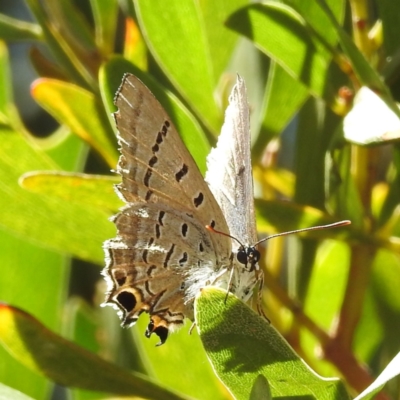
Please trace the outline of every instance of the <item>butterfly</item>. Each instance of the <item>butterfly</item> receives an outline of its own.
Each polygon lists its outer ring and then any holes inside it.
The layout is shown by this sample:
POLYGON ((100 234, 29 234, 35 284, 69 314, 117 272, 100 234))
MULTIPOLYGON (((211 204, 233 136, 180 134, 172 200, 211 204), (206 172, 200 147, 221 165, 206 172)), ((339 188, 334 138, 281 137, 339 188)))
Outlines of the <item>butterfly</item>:
POLYGON ((116 192, 126 204, 112 220, 117 228, 117 237, 105 242, 106 266, 102 272, 109 286, 104 304, 117 308, 123 327, 133 326, 143 312, 151 316, 145 334, 149 338, 154 332, 160 339, 159 346, 165 342, 169 333, 181 327, 185 318, 194 319, 194 298, 203 287, 210 284, 223 288, 245 302, 249 300, 255 287, 259 284, 257 307, 259 314, 264 315, 261 305, 261 290, 263 286, 263 273, 258 263, 260 256, 257 246, 260 242, 274 237, 307 230, 346 225, 349 221, 276 234, 257 241, 250 148, 250 121, 245 82, 239 75, 231 93, 223 126, 216 146, 207 157, 207 171, 204 179, 180 137, 169 116, 148 88, 132 74, 125 74, 114 101, 119 110, 114 114, 121 154, 116 168, 123 181, 116 186, 116 192))
POLYGON ((112 219, 117 228, 117 237, 105 242, 106 266, 103 273, 108 283, 108 290, 104 305, 112 305, 118 310, 123 326, 133 326, 144 311, 151 316, 145 335, 149 338, 153 332, 160 338, 160 345, 165 342, 170 332, 182 326, 186 317, 193 320, 193 300, 198 291, 208 283, 225 288, 244 301, 249 299, 257 282, 262 282, 262 272, 258 265, 259 253, 251 243, 256 243, 257 239, 254 211, 252 173, 250 158, 250 137, 249 114, 245 83, 239 75, 230 97, 230 103, 226 111, 225 120, 216 148, 212 150, 207 159, 207 172, 204 179, 192 157, 183 143, 169 116, 147 87, 132 74, 125 74, 114 101, 119 110, 114 114, 121 154, 117 168, 123 183, 116 185, 117 194, 127 205, 112 219), (240 242, 230 237, 240 238, 240 242))

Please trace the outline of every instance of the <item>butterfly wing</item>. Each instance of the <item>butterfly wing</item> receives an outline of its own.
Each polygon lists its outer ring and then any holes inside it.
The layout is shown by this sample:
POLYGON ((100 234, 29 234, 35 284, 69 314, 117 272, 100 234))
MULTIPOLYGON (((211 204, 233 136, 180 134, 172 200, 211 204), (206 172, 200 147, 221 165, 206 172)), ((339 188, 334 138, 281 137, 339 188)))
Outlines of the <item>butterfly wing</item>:
MULTIPOLYGON (((229 99, 229 105, 226 111, 224 124, 216 146, 210 153, 207 159, 207 171, 205 179, 208 184, 224 215, 228 225, 230 234, 246 245, 256 243, 257 235, 254 208, 251 156, 250 116, 245 83, 239 75, 229 99)), ((232 246, 237 247, 236 241, 232 246)))
MULTIPOLYGON (((257 236, 254 209, 253 188, 251 158, 250 116, 245 83, 239 75, 237 81, 232 90, 229 100, 229 105, 226 111, 224 124, 216 146, 210 153, 207 159, 207 173, 205 178, 226 219, 229 229, 230 235, 238 239, 245 248, 257 242, 257 236)), ((228 284, 229 290, 242 300, 247 301, 252 295, 253 289, 262 275, 259 271, 258 265, 245 266, 238 261, 236 254, 240 245, 236 240, 232 240, 233 253, 230 278, 228 284)))
POLYGON ((164 343, 169 331, 182 325, 184 317, 192 318, 192 307, 187 295, 187 287, 193 284, 192 271, 203 271, 193 275, 205 280, 213 275, 231 254, 231 244, 229 239, 221 235, 211 234, 204 225, 210 225, 224 231, 228 230, 223 214, 166 112, 147 87, 133 75, 126 74, 114 100, 119 110, 114 114, 119 134, 118 138, 121 150, 117 171, 122 176, 122 183, 116 187, 118 194, 127 204, 114 219, 118 233, 117 237, 104 243, 107 265, 103 272, 109 285, 105 304, 114 305, 119 310, 123 326, 129 326, 136 322, 141 313, 148 312, 152 318, 145 335, 150 336, 154 331, 164 343))

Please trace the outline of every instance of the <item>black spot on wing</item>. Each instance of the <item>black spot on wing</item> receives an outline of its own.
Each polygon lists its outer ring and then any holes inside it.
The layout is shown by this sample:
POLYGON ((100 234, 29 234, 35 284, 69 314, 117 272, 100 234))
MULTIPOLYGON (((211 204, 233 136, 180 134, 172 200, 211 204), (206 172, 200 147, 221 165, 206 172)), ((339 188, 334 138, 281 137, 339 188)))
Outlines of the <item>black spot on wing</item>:
POLYGON ((173 243, 172 245, 166 256, 163 264, 164 268, 168 267, 168 264, 171 257, 174 251, 175 246, 173 243))
POLYGON ((181 181, 184 176, 188 173, 188 166, 185 164, 184 163, 182 167, 175 175, 176 181, 179 182, 181 181))
POLYGON ((202 192, 200 192, 197 197, 196 197, 193 199, 195 207, 197 208, 198 207, 202 204, 204 200, 204 196, 202 192))
POLYGON ((188 225, 185 223, 183 224, 182 224, 181 228, 182 236, 185 237, 187 236, 188 229, 188 225))
POLYGON ((147 276, 151 277, 153 270, 157 269, 157 266, 155 265, 151 265, 147 270, 147 276))
POLYGON ((120 292, 117 296, 117 300, 118 302, 126 311, 128 313, 132 311, 136 305, 137 302, 135 297, 132 293, 127 291, 122 291, 124 292, 120 292))
POLYGON ((143 182, 146 187, 149 187, 149 182, 152 174, 152 170, 149 168, 148 168, 145 175, 143 182))
POLYGON ((154 167, 154 165, 158 162, 158 158, 154 155, 149 161, 149 165, 150 167, 154 167))
POLYGON ((152 190, 148 190, 146 194, 145 199, 147 201, 149 201, 152 195, 153 195, 153 191, 152 190))
POLYGON ((164 211, 160 211, 158 217, 158 221, 162 227, 164 225, 163 223, 163 219, 165 215, 165 212, 164 211))
POLYGON ((188 254, 185 252, 184 252, 182 257, 179 261, 179 264, 182 266, 187 262, 188 258, 188 254))

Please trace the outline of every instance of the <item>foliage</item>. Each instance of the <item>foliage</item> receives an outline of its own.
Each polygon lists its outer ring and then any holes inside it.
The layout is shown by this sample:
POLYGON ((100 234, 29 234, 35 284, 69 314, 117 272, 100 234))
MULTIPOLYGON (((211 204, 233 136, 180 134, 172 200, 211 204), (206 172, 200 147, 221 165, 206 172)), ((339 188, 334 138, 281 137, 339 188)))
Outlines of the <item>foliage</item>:
POLYGON ((399 397, 400 390, 394 377, 400 373, 398 357, 400 309, 399 181, 400 155, 397 143, 400 133, 398 90, 400 3, 387 1, 374 2, 375 16, 364 1, 319 0, 314 2, 290 0, 250 4, 243 0, 200 2, 192 0, 155 0, 66 2, 26 0, 35 22, 25 22, 0 14, 0 121, 0 170, 1 300, 9 304, 0 306, 0 398, 50 398, 53 382, 67 387, 74 399, 105 398, 105 392, 150 398, 253 399, 280 397, 344 399, 367 388, 393 358, 379 380, 356 399, 399 397), (246 79, 252 111, 253 157, 258 228, 261 235, 349 219, 352 226, 269 241, 261 259, 267 280, 262 295, 271 326, 233 297, 208 288, 196 299, 197 332, 189 336, 187 326, 158 348, 141 334, 148 321, 143 317, 132 331, 120 330, 114 311, 99 308, 104 292, 103 282, 96 283, 90 304, 68 292, 75 283, 71 268, 79 258, 83 273, 90 271, 89 262, 103 267, 102 241, 115 236, 115 227, 107 220, 121 205, 111 187, 119 178, 101 173, 115 167, 118 155, 113 119, 113 96, 125 72, 132 72, 145 82, 170 114, 200 169, 205 172, 205 159, 219 132, 230 87, 237 71, 246 79), (31 86, 31 96, 60 123, 48 138, 37 138, 24 126, 14 101, 7 44, 17 41, 31 43, 29 57, 39 77, 31 86), (92 153, 100 161, 91 165, 92 153), (384 392, 377 394, 390 379, 384 392))

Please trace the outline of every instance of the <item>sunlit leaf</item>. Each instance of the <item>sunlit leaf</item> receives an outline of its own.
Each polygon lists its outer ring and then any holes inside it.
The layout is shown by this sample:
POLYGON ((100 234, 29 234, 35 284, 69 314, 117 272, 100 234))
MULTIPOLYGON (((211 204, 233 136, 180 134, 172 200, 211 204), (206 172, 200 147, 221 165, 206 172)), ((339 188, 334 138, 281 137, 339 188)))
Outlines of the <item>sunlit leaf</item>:
POLYGON ((218 375, 237 399, 248 399, 254 382, 260 373, 268 379, 273 397, 306 396, 312 396, 319 399, 349 399, 343 384, 337 379, 322 378, 315 374, 294 351, 280 335, 271 324, 255 313, 247 306, 233 295, 229 295, 225 302, 226 292, 212 287, 206 287, 196 299, 195 308, 197 327, 205 349, 218 375))
POLYGON ((61 385, 120 394, 133 394, 150 399, 182 399, 182 397, 159 386, 139 374, 130 373, 110 363, 57 335, 50 331, 28 314, 18 309, 3 304, 0 308, 0 341, 14 357, 29 368, 61 385))
POLYGON ((221 74, 228 64, 237 39, 224 25, 225 20, 231 12, 247 2, 243 0, 226 0, 215 2, 204 2, 197 4, 190 0, 172 0, 167 3, 159 2, 157 6, 157 12, 154 12, 154 4, 148 1, 136 0, 135 7, 142 32, 150 50, 164 72, 180 93, 201 118, 203 123, 214 132, 218 132, 222 121, 222 112, 218 109, 214 100, 214 91, 221 74), (168 31, 168 38, 164 35, 168 31), (201 84, 192 84, 196 82, 201 84))
POLYGON ((310 33, 303 18, 292 9, 280 3, 269 2, 249 5, 232 14, 227 22, 228 27, 249 38, 259 48, 279 64, 293 77, 306 85, 313 94, 322 97, 329 97, 328 91, 330 90, 326 78, 331 57, 331 51, 314 35, 310 33))
POLYGON ((115 167, 117 160, 117 155, 116 142, 113 137, 113 133, 108 120, 101 105, 93 94, 75 85, 51 79, 38 79, 32 88, 32 94, 36 100, 56 118, 59 122, 69 126, 72 131, 89 144, 101 154, 111 167, 115 167))
POLYGON ((120 178, 114 177, 76 173, 69 173, 58 171, 51 172, 41 171, 36 172, 29 172, 21 177, 20 183, 23 188, 35 193, 40 193, 56 197, 64 201, 76 203, 94 207, 105 210, 116 211, 124 204, 119 200, 113 188, 113 185, 120 182, 120 178))
MULTIPOLYGON (((105 239, 113 236, 115 232, 113 225, 108 219, 110 215, 106 210, 89 205, 66 202, 59 198, 30 193, 19 186, 18 182, 21 176, 30 171, 58 169, 57 165, 53 162, 42 152, 35 149, 28 144, 22 136, 7 130, 1 130, 2 144, 0 148, 0 177, 3 184, 0 189, 0 226, 4 229, 26 239, 46 247, 63 252, 68 252, 84 259, 103 263, 102 243, 105 239), (18 153, 18 163, 14 155, 18 153)), ((103 193, 99 191, 97 196, 101 197, 103 193)))
POLYGON ((355 398, 355 400, 368 400, 374 398, 375 395, 381 391, 381 390, 387 382, 400 374, 400 352, 396 356, 388 365, 384 370, 372 384, 364 391, 360 395, 355 398))

